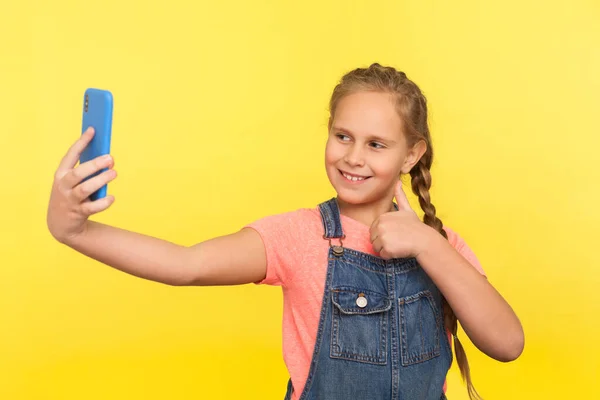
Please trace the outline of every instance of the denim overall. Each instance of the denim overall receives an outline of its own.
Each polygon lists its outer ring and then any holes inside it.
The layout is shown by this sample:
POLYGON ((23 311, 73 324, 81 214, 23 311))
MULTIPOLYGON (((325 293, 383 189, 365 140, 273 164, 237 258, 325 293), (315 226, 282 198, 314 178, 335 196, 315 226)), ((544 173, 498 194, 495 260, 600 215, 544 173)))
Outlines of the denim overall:
MULTIPOLYGON (((306 400, 444 400, 443 385, 452 361, 452 355, 444 327, 441 293, 414 258, 385 260, 369 254, 343 247, 343 234, 336 197, 319 205, 325 233, 323 238, 330 243, 324 295, 313 356, 305 388, 298 399, 306 400)), ((290 400, 293 389, 290 379, 285 399, 290 400)))

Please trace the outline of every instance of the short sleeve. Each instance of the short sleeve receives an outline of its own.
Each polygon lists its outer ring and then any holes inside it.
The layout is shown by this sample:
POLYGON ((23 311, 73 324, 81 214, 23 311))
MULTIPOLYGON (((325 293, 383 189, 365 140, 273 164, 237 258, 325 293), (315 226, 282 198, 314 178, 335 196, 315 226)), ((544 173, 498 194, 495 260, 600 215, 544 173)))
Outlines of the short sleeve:
POLYGON ((449 243, 454 247, 456 251, 460 254, 477 270, 483 275, 486 276, 485 272, 482 267, 478 259, 475 254, 463 239, 455 232, 447 227, 443 227, 447 234, 449 243))
POLYGON ((306 241, 301 239, 310 223, 310 213, 303 209, 294 211, 265 217, 245 226, 245 228, 251 228, 258 232, 262 240, 265 250, 267 262, 267 269, 266 276, 262 281, 253 282, 256 284, 263 284, 277 286, 285 285, 289 280, 295 269, 302 264, 303 254, 307 251, 304 247, 306 241))

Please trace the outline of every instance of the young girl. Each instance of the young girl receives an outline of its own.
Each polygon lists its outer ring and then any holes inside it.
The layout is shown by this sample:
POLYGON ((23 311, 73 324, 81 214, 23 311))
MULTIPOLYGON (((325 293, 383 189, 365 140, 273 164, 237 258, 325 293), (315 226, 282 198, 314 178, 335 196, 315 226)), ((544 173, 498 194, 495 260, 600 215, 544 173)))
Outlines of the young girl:
POLYGON ((66 154, 57 170, 49 204, 47 221, 50 232, 60 242, 103 263, 133 275, 171 285, 229 285, 251 283, 281 285, 284 297, 283 336, 284 359, 290 374, 286 399, 324 399, 328 400, 369 399, 445 399, 446 375, 452 361, 451 341, 453 336, 457 361, 472 399, 479 397, 471 382, 467 359, 457 337, 457 318, 476 347, 492 358, 505 362, 517 359, 524 347, 524 334, 517 316, 485 277, 480 264, 465 242, 438 218, 429 193, 433 153, 428 125, 426 99, 416 85, 402 72, 376 64, 348 72, 334 89, 330 104, 329 134, 325 152, 326 172, 337 196, 314 207, 263 218, 234 233, 187 247, 87 220, 89 216, 107 209, 114 200, 111 196, 90 203, 87 196, 116 177, 111 157, 103 157, 75 166, 80 154, 94 134, 89 128, 66 154), (424 214, 423 223, 409 205, 399 177, 410 174, 412 191, 417 195, 424 214), (83 183, 82 179, 107 166, 109 170, 83 183))

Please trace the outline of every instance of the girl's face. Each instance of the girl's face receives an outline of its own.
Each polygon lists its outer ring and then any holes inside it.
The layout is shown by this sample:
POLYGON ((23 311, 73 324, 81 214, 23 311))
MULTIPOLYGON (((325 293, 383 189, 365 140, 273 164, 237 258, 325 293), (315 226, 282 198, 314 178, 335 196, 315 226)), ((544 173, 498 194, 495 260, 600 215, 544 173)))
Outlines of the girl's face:
POLYGON ((325 159, 327 175, 340 200, 350 204, 362 204, 383 201, 391 201, 396 183, 402 173, 408 173, 414 164, 418 161, 425 149, 423 142, 409 149, 405 136, 402 132, 402 122, 396 110, 393 97, 387 93, 362 91, 350 94, 339 101, 331 123, 326 149, 325 159))

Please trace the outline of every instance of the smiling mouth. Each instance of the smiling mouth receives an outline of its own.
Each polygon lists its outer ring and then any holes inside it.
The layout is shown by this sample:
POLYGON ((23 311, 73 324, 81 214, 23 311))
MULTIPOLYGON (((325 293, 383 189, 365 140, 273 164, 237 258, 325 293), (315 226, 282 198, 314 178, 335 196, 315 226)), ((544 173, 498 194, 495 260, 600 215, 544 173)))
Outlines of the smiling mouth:
POLYGON ((368 176, 364 176, 353 174, 347 173, 341 170, 338 170, 343 177, 347 180, 353 182, 361 182, 365 181, 370 178, 372 177, 368 176))

